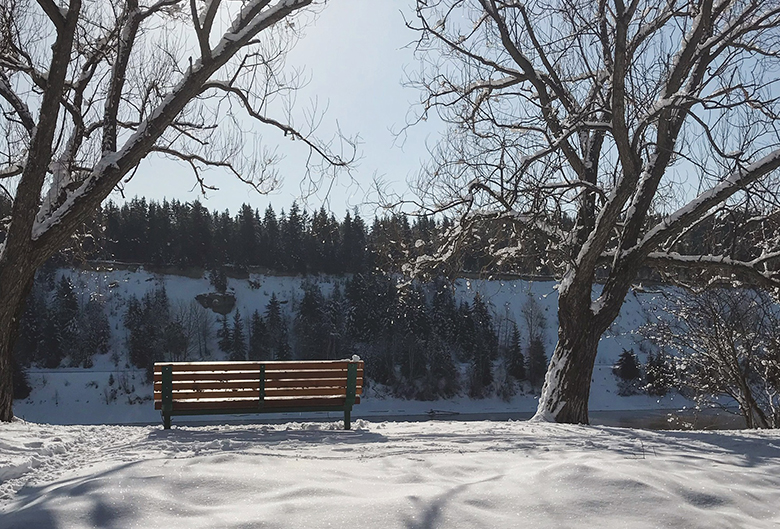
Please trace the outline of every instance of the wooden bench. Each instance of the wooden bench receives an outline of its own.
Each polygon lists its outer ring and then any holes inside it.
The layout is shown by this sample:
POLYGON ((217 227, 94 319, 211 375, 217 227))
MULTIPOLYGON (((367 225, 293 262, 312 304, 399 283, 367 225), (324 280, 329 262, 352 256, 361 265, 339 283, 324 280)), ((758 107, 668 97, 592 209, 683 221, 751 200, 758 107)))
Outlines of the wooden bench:
POLYGON ((194 362, 170 362, 154 364, 154 402, 156 410, 161 410, 165 429, 170 429, 172 415, 199 415, 331 411, 344 411, 344 428, 349 430, 352 406, 360 402, 363 385, 363 361, 340 361, 194 362))

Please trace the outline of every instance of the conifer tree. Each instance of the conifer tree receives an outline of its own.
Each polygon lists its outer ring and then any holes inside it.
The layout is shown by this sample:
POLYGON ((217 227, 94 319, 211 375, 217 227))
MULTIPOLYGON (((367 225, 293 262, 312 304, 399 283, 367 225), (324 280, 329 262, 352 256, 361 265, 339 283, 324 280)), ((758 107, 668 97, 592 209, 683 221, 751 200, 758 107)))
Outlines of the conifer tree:
POLYGON ((618 379, 618 394, 624 396, 638 393, 638 382, 641 376, 639 364, 635 354, 630 350, 624 349, 620 355, 617 362, 613 367, 613 372, 618 379))
POLYGON ((54 318, 56 337, 60 358, 50 357, 50 367, 56 367, 64 356, 70 355, 72 361, 77 360, 79 343, 79 318, 80 314, 78 301, 71 280, 63 275, 58 283, 55 298, 55 307, 54 318))
POLYGON ((26 301, 25 309, 19 325, 19 333, 15 349, 15 357, 21 365, 28 365, 32 363, 42 361, 48 352, 44 344, 45 328, 50 317, 40 282, 37 276, 31 292, 26 301))
POLYGON ((347 322, 349 307, 339 284, 336 284, 326 304, 325 325, 325 330, 328 340, 325 357, 329 359, 335 359, 344 358, 351 355, 347 353, 350 347, 348 341, 347 322))
POLYGON ((263 319, 256 309, 251 316, 249 328, 249 341, 248 356, 249 360, 270 360, 268 338, 268 332, 267 327, 263 319))
POLYGON ((529 382, 535 387, 539 388, 543 383, 548 364, 548 360, 546 354, 544 344, 541 337, 535 337, 531 339, 528 350, 528 359, 527 374, 529 382))
POLYGON ((268 340, 272 357, 276 360, 289 360, 292 356, 292 352, 289 345, 287 324, 282 313, 281 304, 275 293, 273 293, 266 307, 265 316, 266 324, 268 331, 268 340))
POLYGON ((238 228, 237 226, 236 264, 246 266, 258 263, 259 253, 260 227, 256 223, 255 214, 252 208, 247 204, 242 204, 237 220, 238 228))
POLYGON ((166 360, 166 354, 170 345, 167 341, 166 332, 171 324, 170 307, 166 290, 164 286, 145 293, 140 303, 134 296, 128 301, 128 308, 125 314, 125 325, 128 330, 127 344, 131 363, 137 367, 144 369, 148 380, 152 379, 154 362, 166 360))
POLYGON ((230 353, 232 344, 232 338, 229 326, 228 327, 227 315, 222 315, 219 319, 220 326, 216 333, 218 340, 218 346, 220 350, 226 353, 230 353))
POLYGON ((470 316, 473 320, 474 338, 470 361, 471 368, 469 394, 473 398, 481 398, 488 395, 493 380, 492 361, 497 355, 497 339, 492 322, 492 318, 488 311, 486 304, 482 301, 481 297, 478 293, 474 299, 470 316))
POLYGON ((521 381, 526 379, 526 374, 525 359, 522 350, 520 333, 516 323, 512 321, 512 330, 509 343, 506 352, 506 361, 507 373, 517 381, 521 381))
POLYGON ((240 310, 236 309, 230 334, 230 360, 237 361, 241 361, 246 360, 247 348, 245 338, 243 321, 240 314, 240 310))
POLYGON ((13 399, 26 399, 32 391, 27 371, 23 367, 15 358, 12 365, 14 379, 13 390, 13 399))
POLYGON ((633 351, 623 349, 613 369, 616 376, 621 379, 627 381, 632 381, 638 379, 641 375, 638 361, 633 351))
POLYGON ((318 285, 307 281, 302 285, 303 295, 295 316, 295 332, 297 357, 303 359, 323 359, 327 351, 328 341, 328 334, 325 319, 325 301, 318 285))
POLYGON ((92 296, 87 302, 80 314, 80 321, 79 325, 80 329, 79 358, 74 358, 75 363, 88 367, 92 367, 92 359, 95 354, 104 354, 108 352, 108 347, 111 333, 110 326, 101 302, 92 296))
POLYGON ((269 205, 264 212, 262 229, 261 233, 260 256, 260 264, 271 269, 278 269, 280 262, 280 252, 279 243, 281 235, 278 220, 272 207, 269 205))

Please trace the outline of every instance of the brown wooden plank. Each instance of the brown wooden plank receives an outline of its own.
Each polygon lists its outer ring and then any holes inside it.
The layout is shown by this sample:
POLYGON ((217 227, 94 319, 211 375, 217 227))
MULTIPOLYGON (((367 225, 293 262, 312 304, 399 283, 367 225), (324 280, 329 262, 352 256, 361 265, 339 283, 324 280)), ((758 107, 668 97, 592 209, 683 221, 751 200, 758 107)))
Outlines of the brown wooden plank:
MULTIPOLYGON (((205 399, 219 399, 228 400, 238 398, 250 398, 259 399, 260 394, 259 389, 253 389, 234 390, 224 391, 217 390, 203 391, 195 391, 181 390, 173 392, 173 400, 192 399, 200 400, 205 399)), ((266 390, 265 395, 266 399, 277 397, 319 397, 346 396, 346 388, 332 387, 319 387, 317 388, 292 388, 276 389, 266 390)), ((155 400, 162 400, 162 392, 155 392, 154 396, 155 400)), ((362 394, 362 388, 358 388, 355 394, 362 394)))
MULTIPOLYGON (((173 391, 186 390, 230 389, 257 389, 261 386, 259 379, 252 380, 224 381, 173 381, 173 391)), ((154 391, 158 392, 162 390, 162 382, 154 382, 154 391)))
MULTIPOLYGON (((325 369, 346 369, 351 362, 343 360, 313 360, 311 361, 224 361, 202 362, 163 362, 154 364, 154 373, 161 373, 162 367, 169 365, 173 367, 174 372, 183 370, 188 371, 245 370, 254 370, 263 365, 269 370, 285 369, 290 370, 325 369)), ((363 369, 363 360, 357 363, 359 369, 363 369)))
MULTIPOLYGON (((203 371, 199 372, 172 372, 172 381, 191 380, 209 381, 232 380, 250 380, 259 378, 259 371, 208 372, 203 371)), ((347 371, 284 371, 266 372, 266 380, 298 380, 309 379, 342 378, 346 380, 347 371)), ((162 374, 155 374, 154 381, 162 383, 162 374)), ((363 370, 358 370, 357 374, 358 380, 362 380, 363 376, 363 370)))
MULTIPOLYGON (((173 381, 173 392, 185 390, 195 391, 198 390, 204 390, 259 389, 260 385, 258 380, 248 380, 244 381, 173 381)), ((295 380, 267 381, 265 387, 268 390, 287 388, 300 388, 337 387, 346 388, 346 380, 342 379, 315 379, 313 380, 295 380)), ((155 392, 161 392, 162 388, 162 383, 154 383, 153 388, 155 392)), ((362 389, 362 381, 358 381, 357 387, 362 389)))
MULTIPOLYGON (((196 372, 174 372, 172 375, 172 381, 189 380, 213 381, 244 380, 259 380, 259 372, 244 372, 222 373, 196 372)), ((162 381, 161 374, 159 377, 155 375, 154 379, 156 383, 162 381)))
MULTIPOLYGON (((265 381, 265 386, 267 389, 274 388, 297 387, 305 386, 306 387, 341 386, 346 387, 346 377, 341 378, 331 378, 309 379, 273 379, 265 381)), ((362 380, 358 378, 358 386, 362 385, 362 380)))
MULTIPOLYGON (((279 371, 266 371, 265 376, 266 380, 295 379, 328 378, 337 378, 342 377, 346 380, 347 371, 317 370, 298 371, 290 370, 281 370, 279 371)), ((363 371, 358 369, 358 376, 359 378, 363 376, 363 371)))
MULTIPOLYGON (((253 399, 234 399, 236 400, 206 401, 173 401, 173 410, 213 410, 218 414, 220 410, 227 411, 234 409, 249 409, 257 406, 258 401, 253 399)), ((263 401, 263 409, 273 409, 283 413, 284 408, 303 407, 314 407, 343 406, 346 398, 335 397, 333 398, 281 398, 263 401)), ((159 410, 163 407, 161 402, 155 401, 155 409, 159 410)), ((360 402, 359 395, 356 399, 355 404, 360 402)))

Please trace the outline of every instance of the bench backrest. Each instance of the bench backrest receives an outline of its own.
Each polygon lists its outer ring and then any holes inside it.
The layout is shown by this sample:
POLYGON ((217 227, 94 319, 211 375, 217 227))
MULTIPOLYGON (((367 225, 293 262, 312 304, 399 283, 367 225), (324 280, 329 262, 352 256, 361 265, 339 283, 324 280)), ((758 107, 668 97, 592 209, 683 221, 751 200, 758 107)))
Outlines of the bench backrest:
POLYGON ((334 402, 354 398, 357 403, 363 387, 363 361, 273 361, 225 362, 186 362, 154 363, 154 397, 156 409, 161 409, 164 400, 176 401, 176 409, 197 409, 203 406, 213 409, 250 406, 261 402, 265 405, 274 407, 295 406, 297 402, 305 401, 309 404, 334 402), (171 396, 163 395, 163 371, 170 372, 171 383, 171 396))

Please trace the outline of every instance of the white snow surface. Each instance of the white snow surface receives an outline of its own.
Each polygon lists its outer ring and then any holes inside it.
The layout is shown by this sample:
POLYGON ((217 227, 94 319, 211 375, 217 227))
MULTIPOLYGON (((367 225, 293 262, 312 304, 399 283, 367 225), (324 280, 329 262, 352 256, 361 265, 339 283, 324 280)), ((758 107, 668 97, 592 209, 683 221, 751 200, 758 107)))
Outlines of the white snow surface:
POLYGON ((664 432, 526 422, 356 422, 352 431, 341 430, 341 423, 291 423, 276 425, 177 427, 167 431, 158 426, 56 426, 17 421, 0 425, 0 529, 47 528, 272 528, 348 527, 379 528, 675 528, 777 528, 780 524, 780 431, 664 432))

